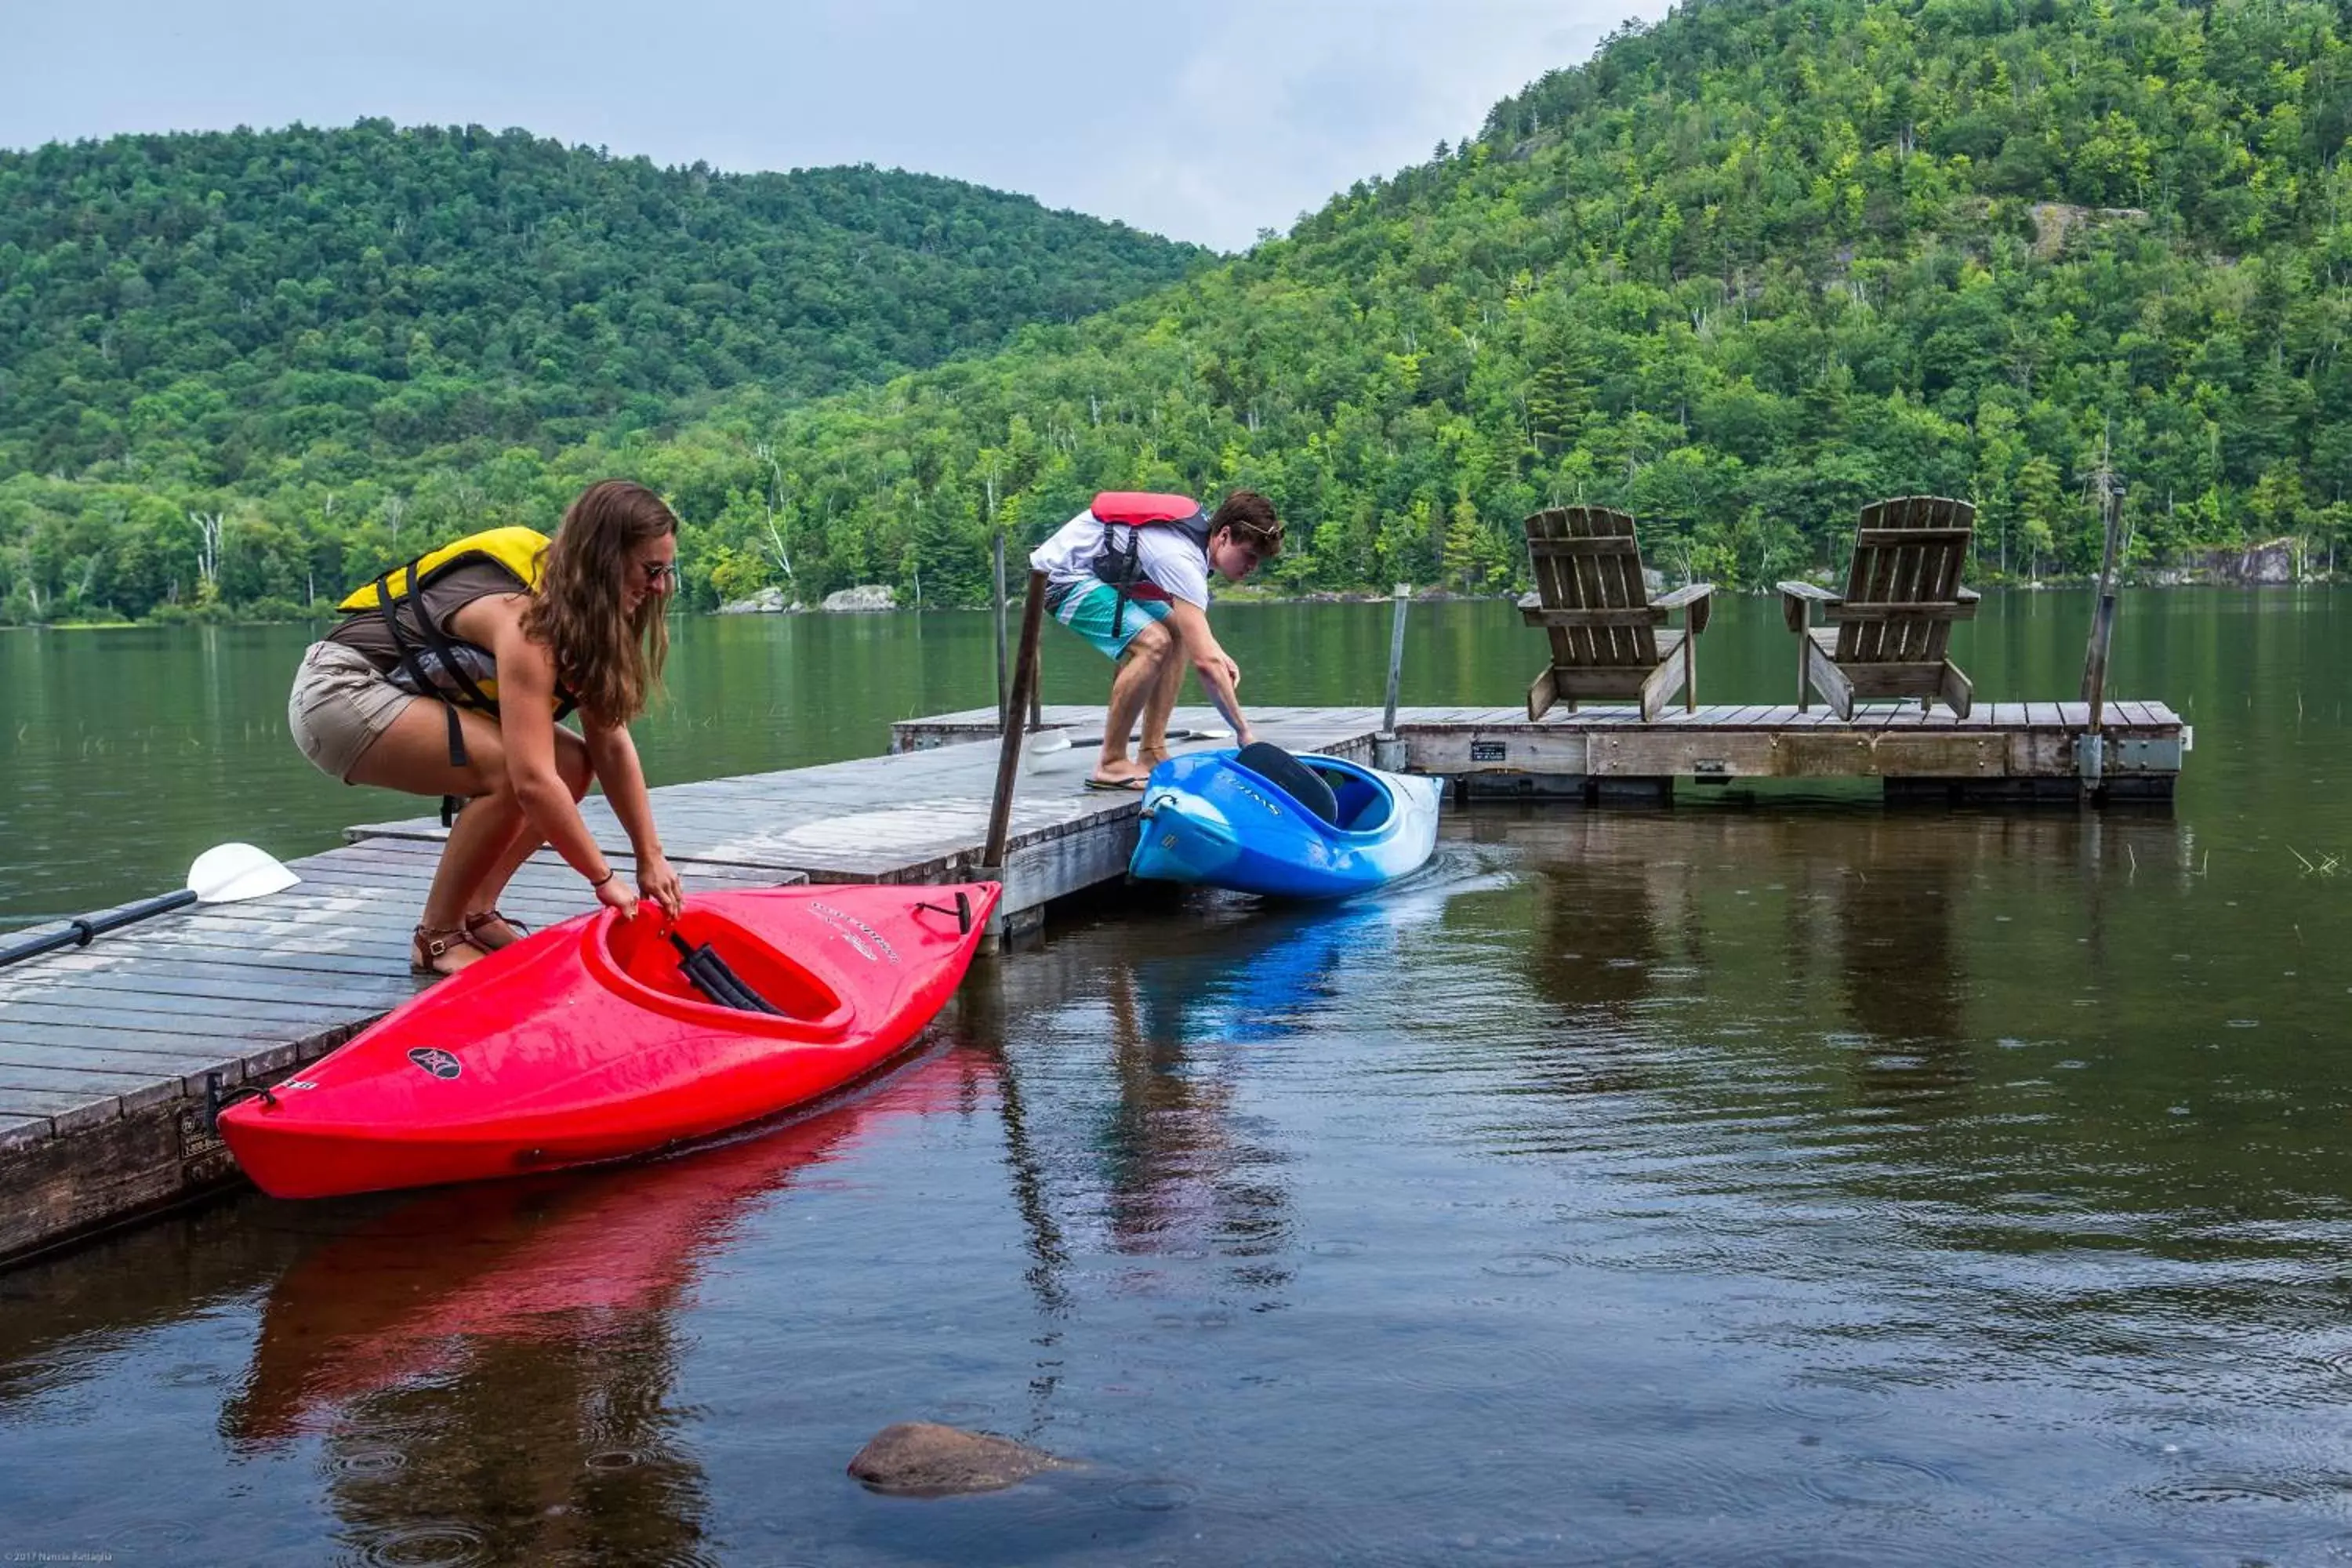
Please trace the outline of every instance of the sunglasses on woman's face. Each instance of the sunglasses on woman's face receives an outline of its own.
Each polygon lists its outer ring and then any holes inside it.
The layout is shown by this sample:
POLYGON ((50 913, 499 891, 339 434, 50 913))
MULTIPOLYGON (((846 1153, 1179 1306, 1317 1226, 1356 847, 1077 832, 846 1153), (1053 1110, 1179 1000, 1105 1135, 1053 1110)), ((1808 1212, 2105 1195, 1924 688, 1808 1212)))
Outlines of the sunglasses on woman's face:
POLYGON ((641 563, 648 587, 658 589, 676 581, 678 568, 675 561, 650 561, 641 563))

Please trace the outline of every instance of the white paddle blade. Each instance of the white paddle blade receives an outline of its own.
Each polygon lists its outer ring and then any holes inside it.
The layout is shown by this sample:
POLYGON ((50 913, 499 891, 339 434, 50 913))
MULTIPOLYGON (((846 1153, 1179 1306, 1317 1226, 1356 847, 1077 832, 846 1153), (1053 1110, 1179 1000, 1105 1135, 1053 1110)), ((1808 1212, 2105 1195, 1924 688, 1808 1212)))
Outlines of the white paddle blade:
POLYGON ((1044 730, 1024 736, 1019 761, 1019 772, 1024 775, 1034 773, 1044 759, 1057 752, 1069 750, 1070 742, 1067 731, 1059 728, 1044 730))
POLYGON ((200 856, 191 867, 186 884, 202 904, 226 903, 260 897, 293 887, 300 879, 268 853, 246 843, 230 843, 215 847, 200 856))
POLYGON ((1193 730, 1190 733, 1190 739, 1207 742, 1221 742, 1234 739, 1234 731, 1221 726, 1212 726, 1193 730))

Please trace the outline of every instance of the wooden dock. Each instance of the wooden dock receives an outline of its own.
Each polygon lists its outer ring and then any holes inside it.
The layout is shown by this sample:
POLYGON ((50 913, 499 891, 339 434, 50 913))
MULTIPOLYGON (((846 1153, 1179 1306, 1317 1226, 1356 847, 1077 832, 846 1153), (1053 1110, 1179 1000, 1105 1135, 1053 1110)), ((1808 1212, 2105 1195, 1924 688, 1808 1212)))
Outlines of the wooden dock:
MULTIPOLYGON (((1877 780, 1890 798, 1977 803, 2168 801, 2193 735, 2179 715, 2160 702, 2108 701, 2102 710, 2105 740, 2096 784, 2085 784, 2077 746, 2091 714, 2084 703, 1983 703, 1966 720, 1909 703, 1875 705, 1843 721, 1821 707, 1717 705, 1669 711, 1646 723, 1632 707, 1590 707, 1530 722, 1517 708, 1400 708, 1383 766, 1449 777, 1459 798, 1547 796, 1666 803, 1677 780, 1712 785, 1739 780, 1877 780)), ((1383 716, 1380 710, 1265 710, 1252 713, 1276 741, 1300 719, 1344 732, 1317 748, 1370 762, 1383 716)), ((995 735, 994 710, 975 710, 894 724, 893 751, 914 751, 987 739, 995 735)), ((1099 736, 1101 709, 1048 706, 1045 725, 1099 736)), ((1214 723, 1206 710, 1179 710, 1177 725, 1214 723)))
MULTIPOLYGON (((289 891, 230 907, 181 910, 0 973, 0 1260, 22 1257, 216 1186, 234 1173, 210 1122, 221 1093, 287 1075, 415 994, 405 947, 444 831, 433 816, 353 827, 350 846, 289 863, 303 880, 289 891)), ((1709 707, 1643 724, 1631 710, 1591 709, 1528 723, 1519 709, 1407 709, 1384 740, 1379 709, 1257 709, 1252 718, 1276 743, 1454 777, 1464 795, 1668 802, 1677 780, 1878 779, 1892 796, 1995 801, 2168 801, 2190 735, 2161 703, 2109 702, 2098 783, 2085 785, 2075 741, 2089 714, 2080 704, 1988 704, 1968 721, 1885 708, 1844 721, 1785 707, 1709 707)), ((689 888, 963 879, 975 874, 982 847, 999 749, 995 747, 992 710, 983 709, 896 724, 889 755, 654 790, 666 847, 689 888)), ((1080 743, 1024 761, 1006 850, 1000 934, 1034 928, 1053 900, 1121 879, 1137 832, 1138 797, 1085 789, 1102 710, 1049 706, 1044 717, 1080 743)), ((520 874, 504 907, 536 924, 583 912, 593 901, 577 875, 544 855, 520 874)), ((630 847, 603 799, 593 796, 583 808, 604 853, 627 874, 630 847)), ((1207 710, 1181 710, 1178 728, 1213 724, 1207 710)))
MULTIPOLYGON (((183 910, 0 972, 0 1261, 182 1200, 235 1174, 210 1121, 217 1098, 247 1083, 269 1083, 332 1048, 420 988, 406 970, 410 932, 433 870, 437 846, 389 842, 355 845, 287 863, 303 880, 286 891, 236 905, 183 910)), ((594 906, 579 876, 544 854, 519 873, 502 907, 532 925, 561 921, 594 906)), ((699 887, 771 885, 800 879, 680 862, 680 873, 699 887)))

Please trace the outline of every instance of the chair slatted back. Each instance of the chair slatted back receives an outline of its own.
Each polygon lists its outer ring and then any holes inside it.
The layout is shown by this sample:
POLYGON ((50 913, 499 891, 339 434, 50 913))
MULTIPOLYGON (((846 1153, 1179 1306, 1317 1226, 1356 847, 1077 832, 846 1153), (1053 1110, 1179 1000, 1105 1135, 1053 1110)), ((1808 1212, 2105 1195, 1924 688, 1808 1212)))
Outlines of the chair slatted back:
MULTIPOLYGON (((1548 510, 1527 517, 1525 527, 1538 591, 1544 609, 1629 612, 1648 607, 1649 598, 1632 516, 1606 508, 1580 506, 1548 510)), ((1629 620, 1629 624, 1547 626, 1555 668, 1653 668, 1659 662, 1654 622, 1629 620)))
MULTIPOLYGON (((1937 497, 1903 497, 1877 502, 1863 509, 1844 596, 1847 606, 1947 606, 1956 604, 1972 534, 1975 509, 1969 502, 1937 497)), ((1953 622, 1947 616, 1906 616, 1895 610, 1886 615, 1842 621, 1834 658, 1841 663, 1937 662, 1946 658, 1953 622)))

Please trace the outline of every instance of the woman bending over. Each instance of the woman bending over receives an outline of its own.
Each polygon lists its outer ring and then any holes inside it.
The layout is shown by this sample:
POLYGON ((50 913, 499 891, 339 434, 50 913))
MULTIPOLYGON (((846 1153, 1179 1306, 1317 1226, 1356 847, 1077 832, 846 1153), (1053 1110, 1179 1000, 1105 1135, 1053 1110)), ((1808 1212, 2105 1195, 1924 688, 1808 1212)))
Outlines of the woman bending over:
POLYGON ((639 892, 676 917, 683 890, 663 853, 629 726, 658 683, 667 648, 664 600, 675 584, 677 519, 653 491, 625 480, 592 485, 571 506, 552 540, 526 528, 503 528, 467 537, 388 574, 342 601, 343 622, 305 653, 289 700, 289 730, 311 763, 341 781, 462 800, 414 935, 410 967, 419 974, 449 975, 523 934, 496 906, 512 874, 544 843, 590 882, 599 901, 630 914, 636 901, 595 843, 576 805, 593 780, 602 785, 633 847, 639 892), (557 721, 577 709, 578 734, 557 721))

